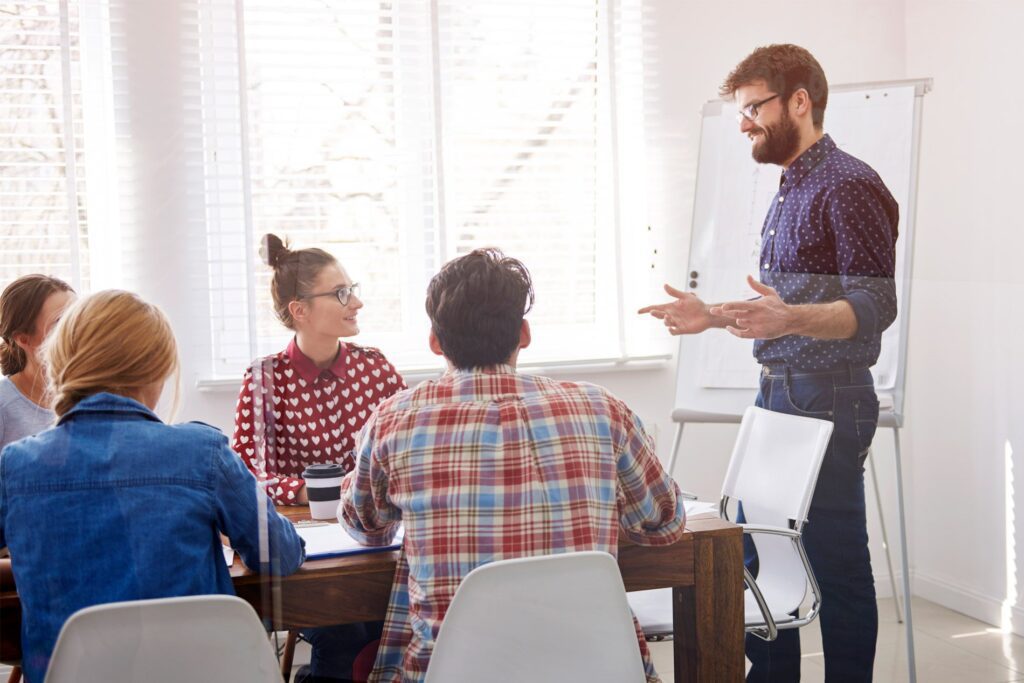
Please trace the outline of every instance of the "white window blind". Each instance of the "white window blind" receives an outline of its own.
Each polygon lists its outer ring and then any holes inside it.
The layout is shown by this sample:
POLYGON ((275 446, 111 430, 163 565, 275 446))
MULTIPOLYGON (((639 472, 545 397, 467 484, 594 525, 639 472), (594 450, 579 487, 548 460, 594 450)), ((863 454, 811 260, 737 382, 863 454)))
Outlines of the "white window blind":
POLYGON ((528 264, 535 282, 537 301, 532 317, 537 355, 548 358, 611 356, 615 353, 618 310, 616 299, 613 219, 615 204, 611 181, 610 77, 606 55, 607 27, 603 1, 575 0, 562 2, 486 0, 471 3, 443 0, 438 3, 440 104, 444 161, 445 221, 449 255, 463 254, 478 246, 496 245, 528 264))
POLYGON ((38 272, 60 277, 79 289, 89 286, 85 194, 85 148, 82 99, 81 56, 79 37, 79 3, 51 0, 31 2, 0 2, 0 287, 23 274, 38 272))
POLYGON ((234 375, 252 356, 282 349, 288 335, 274 316, 270 293, 271 272, 256 256, 260 239, 268 231, 290 240, 294 247, 318 246, 335 254, 363 289, 362 336, 358 341, 380 346, 402 363, 419 362, 425 331, 413 346, 406 338, 421 316, 422 284, 438 258, 433 213, 429 16, 407 4, 360 0, 341 2, 296 1, 286 5, 264 0, 223 4, 224 11, 207 24, 205 57, 222 75, 207 94, 217 105, 207 109, 207 138, 216 145, 217 156, 207 185, 217 191, 210 227, 219 245, 210 253, 215 279, 216 371, 234 375), (234 23, 234 36, 219 30, 234 23))
MULTIPOLYGON (((623 258, 644 260, 642 240, 624 246, 622 214, 628 211, 632 226, 643 230, 643 201, 636 191, 642 163, 640 0, 535 0, 339 1, 205 0, 202 12, 203 106, 215 374, 234 376, 255 355, 279 351, 289 335, 273 317, 269 270, 256 256, 260 237, 269 231, 290 239, 296 247, 318 246, 333 252, 363 289, 362 334, 354 341, 378 346, 402 367, 437 364, 426 348, 427 321, 422 304, 428 279, 449 259, 479 246, 496 246, 526 263, 534 277, 537 294, 531 362, 618 358, 634 352, 624 330, 623 258), (636 128, 621 132, 620 121, 636 128)), ((624 266, 643 273, 642 262, 624 266)))

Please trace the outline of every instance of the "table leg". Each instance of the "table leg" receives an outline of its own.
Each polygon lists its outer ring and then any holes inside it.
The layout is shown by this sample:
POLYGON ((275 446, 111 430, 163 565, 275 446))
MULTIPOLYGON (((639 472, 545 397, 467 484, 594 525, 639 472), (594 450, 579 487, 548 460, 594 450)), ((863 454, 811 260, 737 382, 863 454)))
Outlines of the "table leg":
POLYGON ((735 534, 695 540, 694 568, 695 581, 693 586, 673 588, 674 650, 675 682, 694 681, 712 683, 742 681, 744 676, 743 568, 742 534, 735 534))

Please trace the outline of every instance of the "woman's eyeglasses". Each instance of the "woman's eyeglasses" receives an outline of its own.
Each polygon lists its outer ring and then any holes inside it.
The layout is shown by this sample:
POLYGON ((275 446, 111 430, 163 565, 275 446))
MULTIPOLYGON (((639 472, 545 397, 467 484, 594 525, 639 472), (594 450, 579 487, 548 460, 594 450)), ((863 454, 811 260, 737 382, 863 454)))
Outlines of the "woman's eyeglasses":
POLYGON ((357 282, 352 284, 342 286, 328 292, 316 293, 301 297, 306 299, 327 296, 334 296, 343 306, 347 306, 352 295, 360 296, 360 286, 357 282))

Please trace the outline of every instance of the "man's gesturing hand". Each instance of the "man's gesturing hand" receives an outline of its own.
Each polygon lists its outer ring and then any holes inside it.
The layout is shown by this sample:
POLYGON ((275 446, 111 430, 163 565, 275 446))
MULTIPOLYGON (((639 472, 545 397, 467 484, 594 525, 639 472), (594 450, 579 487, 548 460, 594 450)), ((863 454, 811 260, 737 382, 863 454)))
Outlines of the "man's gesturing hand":
POLYGON ((700 333, 713 326, 717 326, 705 303, 695 295, 678 290, 667 284, 663 287, 668 294, 676 299, 668 303, 648 306, 639 309, 638 314, 648 314, 663 321, 668 330, 672 335, 693 334, 700 333))
POLYGON ((735 336, 747 339, 773 339, 790 333, 792 307, 782 301, 775 289, 760 282, 748 275, 747 280, 750 287, 761 296, 755 300, 727 302, 710 308, 710 313, 715 316, 721 316, 732 320, 726 326, 726 330, 735 336))

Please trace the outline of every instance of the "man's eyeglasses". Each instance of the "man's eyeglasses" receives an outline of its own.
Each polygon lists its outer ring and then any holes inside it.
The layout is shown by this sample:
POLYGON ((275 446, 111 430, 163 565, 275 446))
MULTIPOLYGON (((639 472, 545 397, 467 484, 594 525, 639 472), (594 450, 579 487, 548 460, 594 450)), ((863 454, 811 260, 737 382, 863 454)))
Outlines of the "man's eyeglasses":
POLYGON ((736 118, 739 123, 742 123, 744 119, 745 119, 753 123, 758 116, 760 107, 769 102, 779 97, 779 94, 775 94, 765 99, 752 103, 741 109, 739 111, 736 118))
POLYGON ((312 294, 302 297, 306 299, 327 296, 334 296, 343 306, 347 306, 352 295, 360 296, 360 285, 357 283, 352 283, 354 284, 342 286, 327 292, 312 294))

